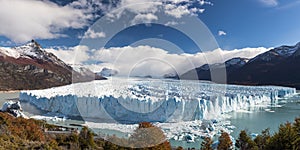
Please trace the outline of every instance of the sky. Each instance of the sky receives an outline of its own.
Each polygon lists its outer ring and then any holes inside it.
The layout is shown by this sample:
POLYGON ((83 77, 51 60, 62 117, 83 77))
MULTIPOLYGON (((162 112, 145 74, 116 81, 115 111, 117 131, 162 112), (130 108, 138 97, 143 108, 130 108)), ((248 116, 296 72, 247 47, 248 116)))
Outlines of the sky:
POLYGON ((199 16, 207 25, 214 34, 217 34, 218 30, 224 31, 226 35, 216 37, 220 46, 225 49, 248 47, 257 47, 261 46, 268 47, 274 47, 282 45, 294 45, 300 41, 300 21, 297 16, 300 14, 300 0, 213 0, 214 6, 206 9, 206 13, 204 13, 199 16))
MULTIPOLYGON (((293 45, 300 41, 300 20, 297 19, 300 12, 300 0, 209 0, 212 4, 200 6, 206 10, 202 13, 198 13, 198 18, 202 20, 214 35, 220 47, 224 49, 232 49, 250 47, 273 47, 283 45, 293 45)), ((113 9, 115 5, 119 5, 120 1, 116 0, 107 5, 108 1, 95 1, 93 5, 99 5, 92 10, 83 0, 74 1, 70 0, 64 1, 55 0, 51 2, 46 0, 33 2, 34 0, 23 1, 19 0, 6 1, 2 0, 0 4, 1 9, 0 14, 1 23, 0 34, 0 46, 10 46, 19 45, 34 39, 40 42, 44 47, 53 46, 77 46, 81 38, 88 29, 88 27, 96 21, 103 14, 113 9), (34 7, 39 9, 32 9, 34 7)), ((120 0, 127 4, 137 2, 132 0, 120 0)), ((175 1, 182 1, 180 0, 172 0, 175 1)))
POLYGON ((73 64, 80 64, 94 67, 98 70, 106 66, 120 70, 126 70, 123 74, 129 74, 133 72, 137 74, 145 73, 145 68, 149 68, 148 73, 155 72, 157 66, 168 66, 159 70, 162 75, 171 71, 182 72, 205 63, 223 62, 228 59, 235 57, 242 57, 251 58, 274 47, 285 45, 294 45, 300 41, 300 21, 298 17, 300 13, 300 0, 137 0, 67 0, 63 1, 57 0, 0 0, 0 46, 9 47, 21 45, 34 39, 48 51, 53 53, 66 62, 73 64), (202 56, 201 52, 205 52, 207 56, 202 56))

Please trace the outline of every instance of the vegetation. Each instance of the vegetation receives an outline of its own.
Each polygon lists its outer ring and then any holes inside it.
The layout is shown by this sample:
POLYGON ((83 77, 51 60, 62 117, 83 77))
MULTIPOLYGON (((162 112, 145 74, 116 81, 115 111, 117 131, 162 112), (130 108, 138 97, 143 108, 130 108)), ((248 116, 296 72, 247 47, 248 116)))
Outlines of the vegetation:
MULTIPOLYGON (((296 118, 294 122, 292 123, 288 122, 284 124, 281 124, 277 132, 276 132, 272 135, 271 136, 269 128, 264 130, 257 136, 254 139, 244 130, 241 131, 238 138, 237 139, 235 145, 235 149, 242 150, 300 150, 300 118, 296 118)), ((219 138, 219 143, 217 147, 218 150, 224 150, 233 149, 233 147, 232 142, 228 133, 222 131, 221 135, 219 138)), ((201 144, 201 150, 212 150, 212 140, 208 137, 204 139, 204 140, 201 144)))
MULTIPOLYGON (((75 131, 57 133, 47 132, 48 131, 59 131, 60 127, 48 124, 45 122, 31 119, 17 118, 5 113, 0 112, 0 149, 84 149, 127 150, 139 149, 140 150, 167 150, 172 149, 164 134, 161 129, 148 122, 140 123, 138 128, 135 131, 130 138, 126 139, 120 138, 113 136, 108 137, 108 141, 101 138, 96 138, 93 132, 86 127, 83 127, 79 133, 75 131)), ((236 149, 245 150, 281 150, 285 149, 294 150, 300 150, 300 118, 296 118, 293 123, 288 122, 279 126, 278 131, 271 135, 269 129, 265 129, 257 136, 253 139, 245 130, 241 131, 236 141, 235 146, 236 149)), ((219 150, 224 150, 233 149, 233 144, 228 133, 222 131, 217 148, 219 150)), ((207 137, 201 144, 201 150, 211 150, 213 149, 212 145, 213 141, 207 137)), ((181 147, 176 148, 179 150, 184 149, 181 147)))
POLYGON ((256 144, 247 133, 245 130, 242 130, 239 135, 238 140, 237 138, 235 146, 241 150, 251 150, 258 149, 257 145, 256 144))
POLYGON ((104 148, 106 149, 112 149, 110 148, 115 147, 118 149, 130 149, 159 150, 170 150, 171 146, 169 142, 167 141, 165 136, 162 130, 159 128, 147 122, 143 122, 139 124, 139 126, 131 136, 129 139, 125 139, 119 138, 115 136, 109 137, 111 138, 107 141, 111 141, 110 145, 106 145, 108 146, 104 148), (115 144, 120 145, 120 146, 113 145, 115 144), (122 146, 126 146, 127 147, 122 147, 122 146), (114 144, 112 145, 113 142, 114 144))
POLYGON ((219 140, 219 143, 217 149, 220 150, 228 150, 233 149, 233 144, 230 138, 230 135, 227 133, 223 131, 220 132, 222 132, 221 135, 218 140, 219 140))
POLYGON ((270 135, 269 129, 263 130, 261 134, 257 136, 254 140, 245 132, 247 131, 241 131, 239 137, 236 142, 236 147, 242 150, 294 150, 300 150, 300 122, 300 118, 296 118, 293 124, 288 122, 284 124, 280 125, 279 130, 272 135, 270 135))
POLYGON ((138 128, 135 131, 132 136, 128 139, 117 138, 116 136, 111 136, 108 141, 101 138, 96 138, 93 132, 86 127, 83 127, 79 134, 75 131, 66 132, 59 132, 61 127, 50 125, 43 121, 34 120, 32 119, 16 118, 8 114, 0 112, 0 149, 88 149, 123 150, 131 150, 137 148, 143 150, 167 150, 172 149, 170 145, 162 131, 157 127, 151 124, 146 122, 140 123, 138 128), (59 131, 57 132, 47 132, 49 131, 59 131), (122 146, 116 145, 118 144, 122 146))
POLYGON ((201 150, 213 150, 212 146, 213 142, 211 139, 212 138, 206 137, 202 143, 201 144, 201 150))

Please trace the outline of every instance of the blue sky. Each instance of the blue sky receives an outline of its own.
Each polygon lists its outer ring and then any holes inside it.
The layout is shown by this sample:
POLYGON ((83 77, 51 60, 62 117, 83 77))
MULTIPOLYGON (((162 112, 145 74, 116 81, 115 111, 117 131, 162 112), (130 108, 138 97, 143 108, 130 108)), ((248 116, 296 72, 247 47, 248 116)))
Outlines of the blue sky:
MULTIPOLYGON (((235 49, 247 47, 273 47, 283 45, 293 45, 300 41, 300 20, 297 19, 300 13, 300 0, 222 0, 210 0, 214 5, 208 5, 198 6, 205 9, 204 13, 198 13, 199 17, 207 26, 214 35, 218 43, 222 49, 235 49), (217 32, 222 31, 224 35, 219 36, 217 32)), ((47 37, 40 38, 36 37, 35 39, 41 43, 44 47, 57 46, 64 46, 69 47, 78 45, 80 40, 78 36, 83 35, 89 26, 75 27, 68 27, 64 27, 58 31, 67 36, 55 38, 51 37, 47 39, 47 37)), ((8 36, 3 32, 0 37, 0 46, 12 46, 24 43, 24 41, 17 41, 8 36)), ((56 0, 56 4, 60 6, 65 6, 75 1, 64 1, 64 2, 56 0)), ((107 7, 102 7, 95 11, 90 13, 94 13, 101 15, 107 7)), ((100 17, 89 18, 89 24, 91 24, 100 17)), ((181 47, 188 47, 190 43, 188 42, 181 47)), ((9 14, 2 13, 2 15, 8 15, 9 14)), ((52 14, 56 12, 48 12, 52 14)), ((118 4, 118 1, 113 2, 118 4)), ((21 3, 17 5, 23 5, 21 3)), ((169 34, 173 34, 171 31, 169 34)))
POLYGON ((123 75, 142 75, 161 76, 171 73, 181 74, 188 70, 205 64, 220 63, 235 57, 252 58, 272 47, 283 45, 293 45, 300 41, 300 21, 297 16, 300 12, 300 0, 191 0, 89 0, 69 0, 65 1, 55 0, 10 0, 8 1, 0 1, 0 46, 12 46, 21 45, 35 39, 47 51, 53 53, 68 64, 80 64, 94 71, 101 71, 104 67, 116 69, 123 75))
POLYGON ((201 14, 199 17, 206 23, 210 30, 216 34, 218 30, 223 30, 228 34, 220 37, 216 36, 221 47, 227 49, 247 47, 257 47, 261 46, 268 47, 280 46, 285 44, 289 45, 293 45, 300 41, 300 20, 297 19, 300 13, 300 0, 278 0, 276 5, 269 1, 264 2, 257 0, 213 0, 214 6, 207 8, 206 13, 201 14))

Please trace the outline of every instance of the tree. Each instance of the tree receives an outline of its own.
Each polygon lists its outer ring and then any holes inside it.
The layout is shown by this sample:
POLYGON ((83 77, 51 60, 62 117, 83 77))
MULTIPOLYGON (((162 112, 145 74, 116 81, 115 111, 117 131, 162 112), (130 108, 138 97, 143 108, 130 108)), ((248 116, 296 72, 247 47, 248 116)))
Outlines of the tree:
POLYGON ((267 145, 271 137, 270 134, 270 129, 268 128, 264 130, 263 130, 260 136, 259 134, 254 140, 254 141, 258 147, 259 150, 264 150, 266 149, 266 145, 267 145))
POLYGON ((266 147, 266 149, 278 150, 289 149, 293 149, 294 145, 293 143, 296 138, 297 140, 297 131, 296 133, 291 123, 288 122, 285 124, 280 125, 279 130, 278 132, 273 135, 270 139, 270 143, 269 141, 266 147))
POLYGON ((148 122, 143 122, 139 124, 139 127, 138 127, 130 138, 129 141, 130 144, 131 142, 131 147, 136 148, 140 148, 159 149, 171 149, 170 143, 168 142, 164 133, 161 129, 148 122))
POLYGON ((293 126, 294 130, 298 133, 300 133, 300 118, 296 118, 293 124, 293 126))
POLYGON ((88 129, 88 128, 84 126, 81 131, 79 135, 80 135, 79 139, 80 145, 82 149, 90 149, 95 147, 94 136, 93 132, 88 129))
POLYGON ((229 134, 223 131, 221 131, 221 136, 219 138, 219 143, 217 149, 220 150, 228 150, 232 149, 233 145, 233 144, 230 138, 229 134))
POLYGON ((201 150, 213 150, 212 146, 213 142, 210 137, 205 137, 204 141, 201 143, 201 150))
POLYGON ((256 144, 246 132, 245 130, 242 130, 239 135, 238 140, 237 138, 235 146, 241 150, 247 150, 258 149, 257 145, 256 144))
POLYGON ((293 128, 297 135, 295 139, 292 144, 293 144, 293 148, 299 150, 300 148, 300 118, 296 118, 293 124, 293 128))

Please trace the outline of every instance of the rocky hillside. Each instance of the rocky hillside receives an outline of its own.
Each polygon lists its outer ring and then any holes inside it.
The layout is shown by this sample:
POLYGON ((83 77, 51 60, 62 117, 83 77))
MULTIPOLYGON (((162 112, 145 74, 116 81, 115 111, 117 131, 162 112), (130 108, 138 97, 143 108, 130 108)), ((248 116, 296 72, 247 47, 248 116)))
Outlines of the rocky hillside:
POLYGON ((91 73, 87 75, 74 71, 73 68, 66 64, 51 53, 47 52, 36 42, 33 39, 31 42, 25 45, 17 47, 11 48, 6 48, 0 47, 0 90, 11 90, 34 89, 38 89, 47 88, 64 85, 70 84, 73 82, 81 82, 94 80, 95 78, 100 79, 105 79, 96 74, 91 73))

